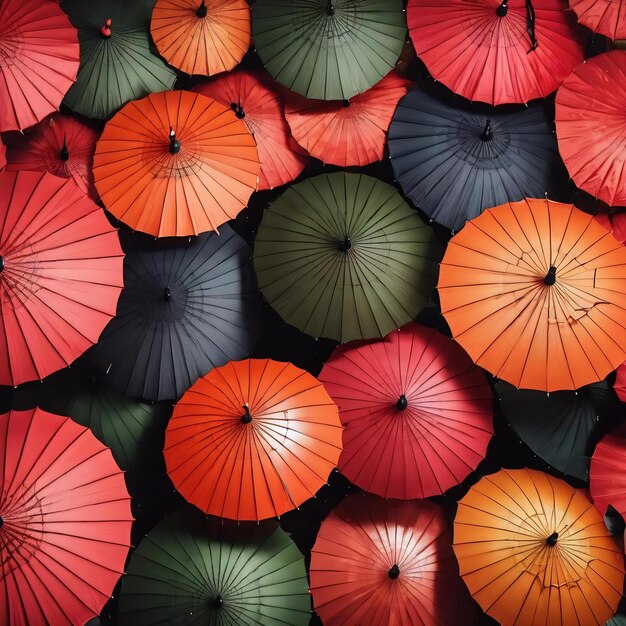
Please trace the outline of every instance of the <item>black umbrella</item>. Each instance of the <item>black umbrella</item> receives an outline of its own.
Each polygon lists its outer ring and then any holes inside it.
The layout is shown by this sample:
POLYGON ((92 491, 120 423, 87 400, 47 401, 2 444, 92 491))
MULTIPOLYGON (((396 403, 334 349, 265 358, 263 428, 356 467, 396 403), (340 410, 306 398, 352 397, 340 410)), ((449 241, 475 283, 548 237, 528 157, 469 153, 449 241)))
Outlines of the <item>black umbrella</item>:
POLYGON ((251 253, 246 243, 227 225, 220 227, 220 234, 210 233, 191 238, 163 238, 156 240, 135 233, 126 249, 124 280, 125 288, 119 301, 117 315, 105 329, 93 354, 94 358, 107 374, 108 383, 127 395, 151 400, 176 399, 199 377, 214 367, 248 356, 253 349, 260 331, 262 304, 251 262, 251 253))
POLYGON ((406 196, 435 221, 453 230, 460 230, 467 220, 477 216, 485 209, 527 197, 548 197, 556 199, 567 178, 558 154, 554 130, 546 105, 538 103, 516 112, 501 112, 495 109, 469 110, 458 102, 448 105, 416 87, 400 100, 388 133, 389 151, 394 173, 406 196))
POLYGON ((518 389, 506 382, 496 382, 495 388, 501 409, 510 426, 537 456, 560 472, 587 481, 590 458, 597 443, 603 434, 616 425, 620 418, 620 408, 615 395, 605 381, 582 387, 577 391, 560 391, 548 393, 538 391, 518 389))

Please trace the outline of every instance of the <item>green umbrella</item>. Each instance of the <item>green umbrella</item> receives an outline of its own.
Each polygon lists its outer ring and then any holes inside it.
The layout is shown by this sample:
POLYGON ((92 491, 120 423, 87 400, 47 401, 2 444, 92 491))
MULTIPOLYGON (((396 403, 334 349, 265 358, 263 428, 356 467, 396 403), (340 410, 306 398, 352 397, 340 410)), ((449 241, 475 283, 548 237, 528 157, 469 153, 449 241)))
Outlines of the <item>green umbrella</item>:
POLYGON ((64 102, 71 110, 89 117, 105 119, 128 101, 144 97, 152 92, 164 91, 172 88, 176 80, 176 73, 150 51, 149 24, 155 0, 62 0, 61 6, 79 32, 81 62, 76 82, 66 94, 64 102))
POLYGON ((605 626, 626 626, 626 616, 618 613, 612 618, 606 622, 605 626))
POLYGON ((540 391, 517 389, 506 382, 497 382, 495 388, 501 409, 511 427, 538 457, 559 471, 587 482, 591 454, 602 435, 618 423, 621 411, 615 395, 605 382, 594 383, 575 391, 560 391, 548 393, 540 391))
POLYGON ((289 188, 265 211, 255 242, 254 260, 259 285, 266 299, 286 322, 315 337, 326 337, 342 342, 363 338, 381 337, 414 318, 426 302, 434 289, 441 252, 433 232, 392 186, 366 175, 339 172, 308 179, 289 188))
POLYGON ((331 100, 348 99, 367 90, 387 74, 395 65, 405 43, 407 29, 402 0, 257 0, 252 9, 252 31, 256 49, 266 68, 280 83, 308 98, 331 100))
POLYGON ((150 626, 158 624, 173 626, 307 626, 310 619, 311 603, 303 556, 289 537, 274 520, 255 524, 227 523, 212 517, 207 518, 196 509, 187 508, 164 519, 141 542, 132 555, 121 589, 119 608, 119 622, 121 626, 150 626))
POLYGON ((120 468, 127 470, 137 468, 144 459, 148 450, 153 449, 155 453, 161 453, 163 433, 171 411, 171 406, 163 403, 151 404, 128 398, 104 384, 102 375, 92 362, 88 356, 83 356, 70 367, 60 371, 45 379, 43 383, 29 391, 35 394, 36 404, 45 410, 70 417, 75 421, 90 428, 96 437, 111 449, 113 456, 120 468))

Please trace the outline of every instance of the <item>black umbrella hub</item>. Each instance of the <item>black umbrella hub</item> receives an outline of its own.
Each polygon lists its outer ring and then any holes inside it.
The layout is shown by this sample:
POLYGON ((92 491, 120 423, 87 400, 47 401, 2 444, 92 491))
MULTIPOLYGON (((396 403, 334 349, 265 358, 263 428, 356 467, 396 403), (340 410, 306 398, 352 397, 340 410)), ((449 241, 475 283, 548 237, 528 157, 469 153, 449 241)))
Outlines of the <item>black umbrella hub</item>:
POLYGON ((177 154, 181 150, 181 145, 180 141, 176 137, 176 133, 173 128, 170 127, 169 140, 169 152, 173 155, 177 154))
POLYGON ((64 136, 63 146, 62 147, 59 154, 60 159, 65 162, 69 160, 69 153, 66 142, 66 137, 64 136))
POLYGON ((328 0, 326 8, 326 14, 329 16, 334 16, 335 12, 335 3, 330 0, 328 0))
POLYGON ((252 422, 252 417, 250 413, 248 405, 245 405, 241 408, 243 408, 244 412, 241 417, 241 420, 242 424, 248 424, 252 422))
POLYGON ((0 271, 1 273, 4 269, 4 260, 2 256, 0 254, 0 271))
POLYGON ((400 411, 403 411, 407 409, 408 405, 408 401, 405 395, 403 393, 399 398, 396 403, 396 409, 400 411))
POLYGON ((551 266, 547 274, 544 279, 544 283, 549 286, 555 285, 556 281, 556 272, 557 268, 555 266, 551 266))
POLYGON ((546 540, 546 545, 552 547, 556 546, 558 539, 558 533, 554 531, 546 540))
POLYGON ((343 240, 338 243, 338 248, 340 252, 347 253, 352 247, 352 242, 350 237, 346 236, 343 240))
POLYGON ((508 0, 503 0, 499 7, 496 10, 496 15, 500 17, 503 17, 507 15, 508 11, 508 0))
POLYGON ((490 120, 488 119, 484 128, 480 135, 480 139, 485 142, 491 141, 493 138, 493 133, 490 120))
POLYGON ((350 101, 346 99, 342 100, 342 105, 345 109, 346 108, 350 106, 350 101))
POLYGON ((390 579, 394 580, 398 578, 400 574, 400 570, 397 564, 395 564, 388 570, 388 575, 390 579))
POLYGON ((218 593, 215 597, 210 600, 210 604, 212 608, 217 609, 221 609, 223 606, 224 602, 222 596, 218 593))
POLYGON ((245 112, 243 108, 240 103, 231 102, 230 106, 231 110, 233 110, 235 114, 238 119, 242 119, 245 118, 245 112))
POLYGON ((103 38, 107 39, 111 37, 112 33, 111 29, 112 21, 109 17, 107 20, 106 18, 104 25, 100 28, 100 32, 103 38))
POLYGON ((205 0, 202 0, 199 6, 196 11, 196 15, 200 18, 204 18, 207 16, 208 10, 206 5, 205 0))
POLYGON ((0 529, 2 528, 4 524, 4 521, 1 515, 0 518, 0 529))

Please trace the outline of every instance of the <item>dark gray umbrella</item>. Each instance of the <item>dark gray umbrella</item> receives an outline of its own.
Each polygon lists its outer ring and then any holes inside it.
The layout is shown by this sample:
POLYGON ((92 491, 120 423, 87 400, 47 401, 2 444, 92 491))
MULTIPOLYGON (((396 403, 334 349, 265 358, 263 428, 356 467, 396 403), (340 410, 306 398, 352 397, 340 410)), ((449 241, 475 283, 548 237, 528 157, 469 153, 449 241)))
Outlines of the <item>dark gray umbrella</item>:
POLYGON ((400 100, 388 132, 389 152, 395 176, 407 197, 435 221, 455 231, 484 210, 511 201, 519 201, 526 197, 543 198, 546 193, 550 199, 567 200, 558 196, 568 179, 559 156, 552 122, 546 105, 539 102, 517 112, 502 112, 496 109, 469 109, 459 102, 447 104, 416 87, 400 100))
POLYGON ((93 355, 100 367, 107 372, 107 382, 127 395, 151 400, 176 399, 199 377, 213 368, 248 356, 254 347, 260 331, 262 312, 262 303, 251 262, 251 253, 246 243, 227 225, 220 227, 220 234, 210 233, 191 238, 163 238, 155 240, 136 233, 126 251, 124 279, 125 287, 119 300, 117 315, 105 329, 93 355))

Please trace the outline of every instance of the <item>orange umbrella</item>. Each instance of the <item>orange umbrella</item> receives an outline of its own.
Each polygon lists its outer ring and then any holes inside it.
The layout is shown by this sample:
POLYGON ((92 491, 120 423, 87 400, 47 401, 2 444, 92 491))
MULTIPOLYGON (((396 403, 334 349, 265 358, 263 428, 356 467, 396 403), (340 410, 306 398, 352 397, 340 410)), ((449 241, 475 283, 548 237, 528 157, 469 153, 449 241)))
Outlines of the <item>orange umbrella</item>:
POLYGON ((546 200, 528 199, 491 208, 471 221, 450 241, 440 268, 439 289, 442 310, 454 336, 476 363, 496 376, 521 388, 549 391, 578 388, 601 380, 626 359, 626 248, 591 216, 573 206, 546 200))
POLYGON ((97 145, 94 160, 95 185, 106 208, 116 217, 132 228, 158 237, 194 235, 212 230, 234 217, 244 208, 257 185, 259 166, 256 144, 244 122, 236 117, 233 111, 212 99, 199 94, 183 91, 172 91, 152 94, 140 100, 130 102, 108 122, 97 145))
POLYGON ((189 74, 212 75, 233 69, 242 59, 250 45, 251 30, 250 9, 246 0, 157 0, 152 13, 150 31, 159 54, 171 65, 189 74))
POLYGON ((361 166, 383 159, 387 131, 398 102, 406 93, 408 88, 412 83, 393 70, 367 91, 348 100, 310 100, 292 92, 287 98, 285 106, 287 121, 297 142, 313 156, 327 163, 343 166, 361 166))
POLYGON ((186 499, 208 514, 239 520, 260 520, 280 515, 299 506, 325 484, 340 455, 342 430, 337 408, 321 383, 308 373, 290 364, 264 359, 251 359, 229 363, 213 370, 194 384, 177 403, 166 432, 164 454, 168 472, 175 486, 186 499))
POLYGON ((275 88, 276 83, 265 73, 239 70, 224 74, 204 84, 198 86, 193 90, 210 97, 231 108, 237 117, 243 120, 256 140, 259 154, 260 168, 258 190, 270 189, 292 181, 302 172, 308 160, 308 154, 299 146, 291 135, 285 116, 282 100, 275 88))
POLYGON ((461 575, 474 598, 486 612, 503 626, 602 626, 614 613, 621 598, 624 579, 623 554, 610 536, 599 513, 583 494, 563 481, 534 470, 503 470, 482 478, 459 503, 454 525, 454 547, 461 575))

